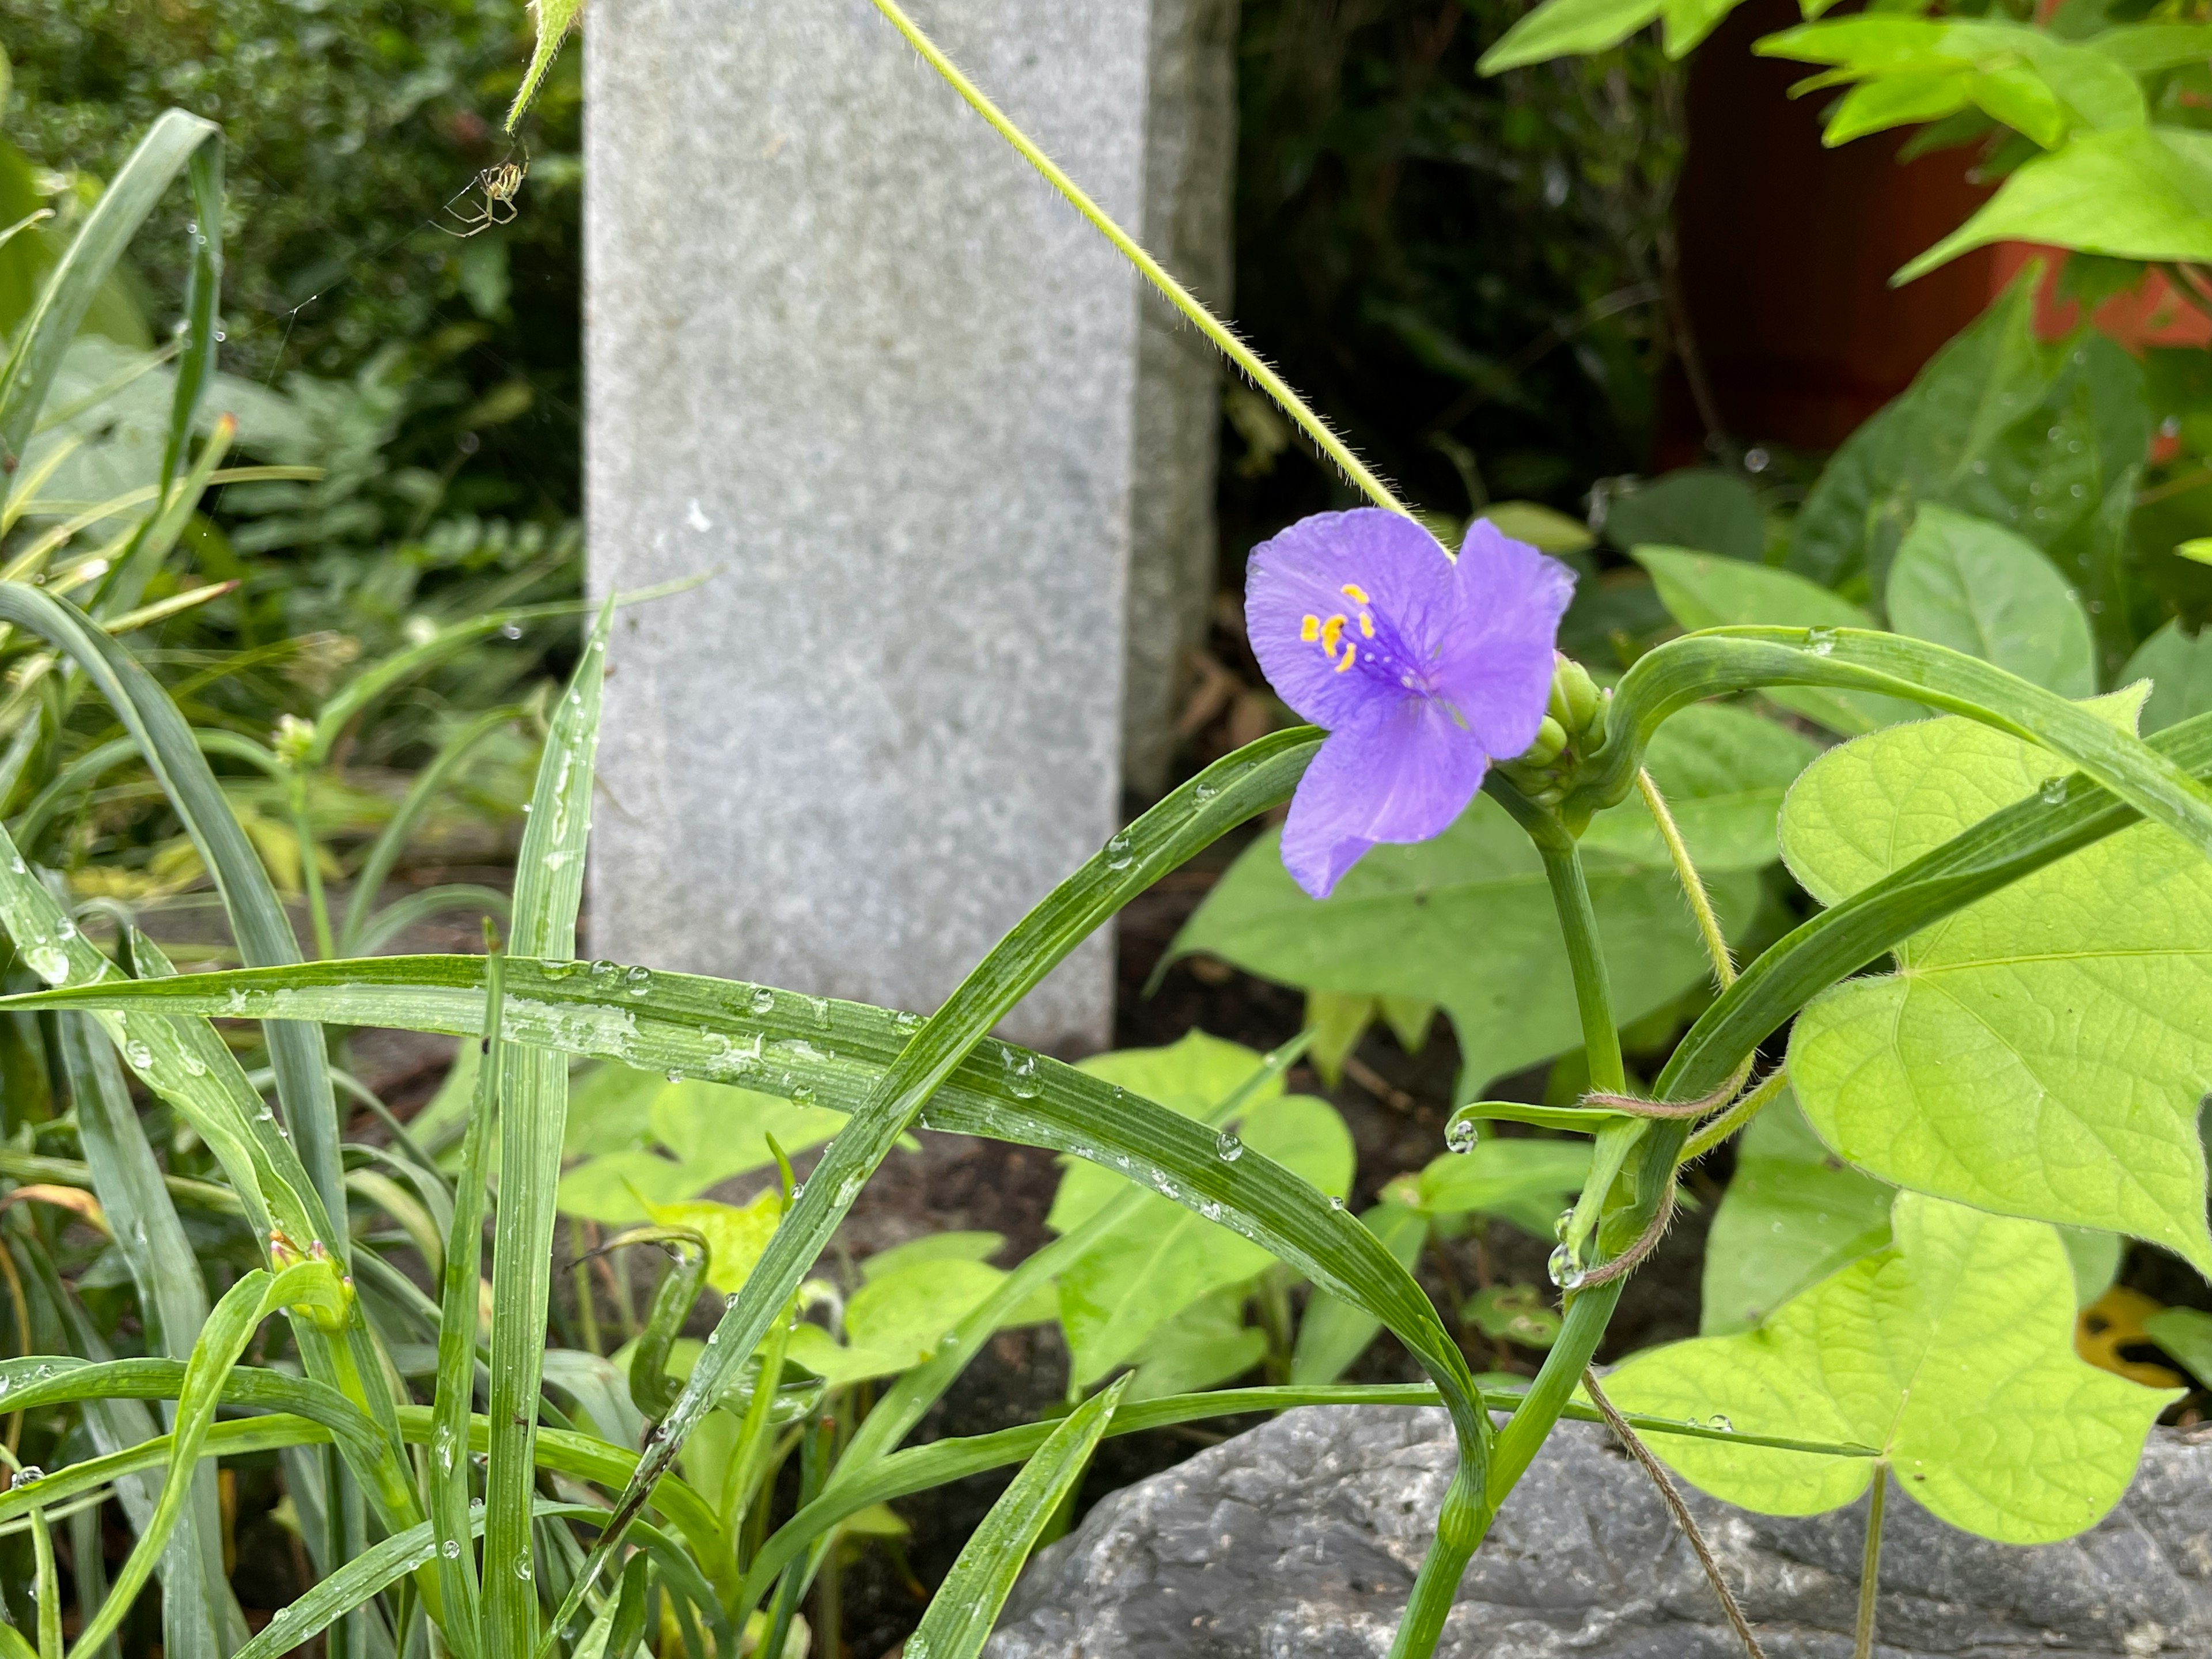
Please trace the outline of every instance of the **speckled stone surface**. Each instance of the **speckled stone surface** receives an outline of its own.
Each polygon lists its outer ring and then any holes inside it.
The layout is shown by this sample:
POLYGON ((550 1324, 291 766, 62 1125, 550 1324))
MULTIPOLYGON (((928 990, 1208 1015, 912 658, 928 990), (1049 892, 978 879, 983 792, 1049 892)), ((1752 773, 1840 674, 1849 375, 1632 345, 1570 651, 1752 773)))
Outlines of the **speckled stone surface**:
MULTIPOLYGON (((621 616, 611 650, 589 907, 591 953, 929 1011, 1011 924, 1113 832, 1121 800, 1125 673, 1172 666, 1188 581, 1153 580, 1136 625, 1166 649, 1131 651, 1133 495, 1151 485, 1136 458, 1142 318, 1134 275, 862 0, 729 5, 725 0, 616 0, 586 30, 587 519, 595 593, 711 573, 704 586, 621 616)), ((1138 0, 1040 7, 1024 0, 918 0, 912 10, 953 57, 1123 223, 1143 222, 1152 150, 1225 164, 1223 132, 1186 131, 1147 96, 1155 53, 1185 91, 1226 86, 1171 15, 1138 0)), ((1079 950, 1008 1023, 1008 1034, 1045 1045, 1100 1045, 1110 1029, 1110 953, 1103 936, 1079 950)), ((1209 500, 1212 419, 1201 417, 1202 458, 1209 500)), ((1188 561, 1188 502, 1171 514, 1188 561)))
MULTIPOLYGON (((996 1659, 1382 1659, 1405 1601, 1453 1461, 1443 1413, 1362 1407, 1298 1410, 1105 1500, 1072 1534, 1030 1564, 986 1652, 996 1659)), ((1946 1528, 1907 1500, 1887 1506, 1878 1651, 1884 1659, 2010 1659, 2057 1653, 2085 1659, 2136 1659, 2212 1651, 2212 1447, 2156 1430, 2132 1491, 2096 1528, 2065 1543, 2026 1549, 1996 1546, 1946 1528)), ((1644 1475, 1593 1425, 1564 1423, 1518 1487, 1465 1577, 1438 1653, 1455 1659, 1734 1659, 1741 1654, 1693 1559, 1644 1475)), ((1808 1520, 1755 1516, 1690 1492, 1690 1502, 1771 1659, 1845 1659, 1850 1651, 1864 1505, 1808 1520)))

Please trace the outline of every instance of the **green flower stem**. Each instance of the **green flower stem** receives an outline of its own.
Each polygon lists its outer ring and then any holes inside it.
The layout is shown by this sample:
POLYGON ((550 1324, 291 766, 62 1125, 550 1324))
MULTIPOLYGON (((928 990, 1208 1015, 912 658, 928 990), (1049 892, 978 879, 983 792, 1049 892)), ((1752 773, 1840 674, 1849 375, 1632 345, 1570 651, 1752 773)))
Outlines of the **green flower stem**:
POLYGON ((957 94, 1243 374, 1271 398, 1354 485, 1382 507, 1409 517, 1408 509, 1283 379, 1123 229, 993 102, 892 0, 874 0, 877 9, 957 94))
POLYGON ((1537 842, 1566 948, 1587 1059, 1589 1084, 1593 1091, 1626 1093, 1626 1083, 1617 1027, 1611 1012, 1609 980, 1578 846, 1562 835, 1560 846, 1537 842))
POLYGON ((295 771, 289 782, 289 803, 300 856, 301 880, 309 907, 318 955, 325 960, 334 958, 337 953, 329 910, 317 857, 319 848, 311 824, 307 797, 307 780, 304 773, 295 771))
POLYGON ((1876 1620, 1881 1535, 1888 1470, 1887 1462, 1876 1462, 1874 1474, 1865 1535, 1854 1638, 1853 1659, 1870 1659, 1876 1620))
POLYGON ((1646 769, 1638 768, 1635 782, 1664 842, 1709 955, 1719 988, 1724 991, 1738 976, 1732 954, 1707 891, 1665 799, 1646 769))

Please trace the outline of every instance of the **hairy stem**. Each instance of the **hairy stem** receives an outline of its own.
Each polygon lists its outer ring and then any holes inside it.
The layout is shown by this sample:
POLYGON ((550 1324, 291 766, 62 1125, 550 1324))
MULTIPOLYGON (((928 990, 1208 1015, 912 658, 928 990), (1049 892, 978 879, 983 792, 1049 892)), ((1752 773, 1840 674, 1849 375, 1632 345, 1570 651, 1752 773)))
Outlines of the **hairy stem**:
POLYGON ((1647 769, 1638 769, 1636 785, 1658 829, 1701 935, 1720 988, 1725 990, 1738 975, 1733 957, 1707 891, 1665 799, 1647 769))
POLYGON ((1865 1536, 1853 1648, 1853 1659, 1871 1659, 1876 1620, 1881 1534, 1887 1478, 1887 1462, 1875 1462, 1865 1536))
POLYGON ((1583 1372, 1583 1386, 1613 1433, 1648 1475, 1674 1522, 1689 1542, 1730 1625, 1750 1659, 1765 1659, 1764 1652, 1741 1607, 1723 1577, 1717 1560, 1670 1475, 1604 1394, 1594 1368, 1583 1372))
POLYGON ((874 0, 877 9, 958 94, 1243 374, 1271 398, 1350 481, 1379 506, 1403 515, 1408 511, 1393 492, 1307 404, 1282 378, 1122 228, 990 100, 892 0, 874 0))
POLYGON ((1685 1145, 1677 1160, 1678 1167, 1705 1154, 1736 1132, 1778 1097, 1787 1079, 1787 1067, 1779 1065, 1725 1112, 1694 1133, 1685 1145))

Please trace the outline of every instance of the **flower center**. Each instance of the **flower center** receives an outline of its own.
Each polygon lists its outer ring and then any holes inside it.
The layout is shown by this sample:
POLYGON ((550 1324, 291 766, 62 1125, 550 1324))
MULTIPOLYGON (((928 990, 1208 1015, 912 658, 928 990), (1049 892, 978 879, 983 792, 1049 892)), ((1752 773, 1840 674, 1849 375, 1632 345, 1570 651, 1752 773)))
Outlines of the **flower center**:
POLYGON ((1357 582, 1347 582, 1339 589, 1353 608, 1323 617, 1309 612, 1302 620, 1300 640, 1317 647, 1330 661, 1335 672, 1341 674, 1357 671, 1367 678, 1419 696, 1434 695, 1427 675, 1386 612, 1378 620, 1370 593, 1357 582))

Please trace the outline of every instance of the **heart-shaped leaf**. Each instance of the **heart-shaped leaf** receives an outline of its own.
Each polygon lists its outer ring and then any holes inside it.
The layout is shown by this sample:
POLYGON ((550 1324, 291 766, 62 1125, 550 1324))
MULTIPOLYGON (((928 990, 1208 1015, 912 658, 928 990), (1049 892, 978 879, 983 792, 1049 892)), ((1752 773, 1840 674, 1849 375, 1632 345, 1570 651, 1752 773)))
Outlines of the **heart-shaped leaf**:
POLYGON ((1974 655, 2041 686, 2073 698, 2087 696, 2096 690, 2094 642, 2087 615, 2065 579, 2033 544, 1998 525, 1931 502, 1921 507, 1891 567, 1887 605, 1895 630, 1974 655))
MULTIPOLYGON (((1710 1421, 1717 1415, 1738 1431, 1794 1435, 1867 1445, 1886 1459, 1903 1490, 1946 1522, 2002 1542, 2033 1545, 2069 1537, 2095 1523, 2127 1489, 2151 1423, 2178 1395, 2144 1388, 2087 1365, 2075 1355, 2075 1280, 2055 1230, 1905 1193, 1892 1212, 1893 1244, 1851 1264, 1775 1311, 1756 1331, 1691 1340, 1638 1353, 1607 1379, 1606 1389, 1621 1409, 1710 1421)), ((1765 1514, 1812 1515, 1851 1503, 1870 1483, 1874 1462, 1731 1445, 1724 1440, 1654 1436, 1651 1449, 1693 1484, 1724 1500, 1765 1514)))
MULTIPOLYGON (((1829 1146, 1881 1179, 1991 1210, 2150 1238, 2212 1271, 2197 1109, 2212 1075, 2212 865, 2166 829, 2145 823, 2110 837, 2025 878, 1905 941, 1894 975, 1849 979, 1814 1000, 1796 1021, 1789 1049, 1791 1079, 1810 1123, 1829 1146)), ((2068 767, 2036 747, 1961 719, 1898 726, 1830 751, 1802 776, 1784 807, 1782 842, 1790 867, 1817 899, 1832 904, 2003 806, 2064 785, 2068 767)), ((2136 697, 2121 693, 2100 705, 2115 719, 2132 719, 2136 697)))

